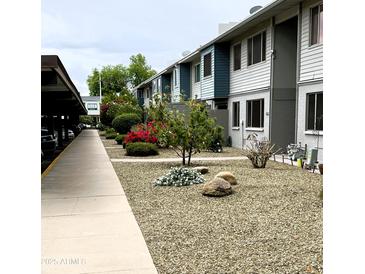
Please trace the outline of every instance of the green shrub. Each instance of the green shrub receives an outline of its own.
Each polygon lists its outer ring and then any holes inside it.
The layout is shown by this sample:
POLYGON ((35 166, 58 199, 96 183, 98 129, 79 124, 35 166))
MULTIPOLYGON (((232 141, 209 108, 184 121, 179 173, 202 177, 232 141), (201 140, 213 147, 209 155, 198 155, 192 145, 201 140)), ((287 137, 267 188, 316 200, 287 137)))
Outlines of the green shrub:
POLYGON ((106 139, 115 139, 117 135, 117 133, 115 132, 113 133, 106 133, 105 136, 106 139))
POLYGON ((113 128, 106 128, 105 131, 106 134, 116 133, 115 129, 113 128))
POLYGON ((134 113, 127 113, 117 116, 112 122, 112 126, 117 132, 121 134, 125 134, 130 131, 131 127, 136 124, 141 123, 141 117, 138 115, 134 113))
POLYGON ((115 137, 115 142, 116 140, 117 144, 123 144, 124 142, 125 136, 127 135, 123 134, 119 134, 115 137))
POLYGON ((106 113, 106 115, 110 121, 111 121, 118 116, 124 114, 129 113, 133 113, 141 117, 143 112, 141 108, 139 106, 135 106, 128 104, 111 104, 106 113))
POLYGON ((158 155, 158 149, 156 145, 155 144, 147 143, 137 142, 135 143, 128 143, 126 146, 126 151, 128 156, 141 156, 158 155))
POLYGON ((184 186, 203 183, 204 179, 199 172, 190 168, 178 167, 174 167, 170 169, 170 171, 165 175, 160 177, 152 183, 156 186, 184 186))

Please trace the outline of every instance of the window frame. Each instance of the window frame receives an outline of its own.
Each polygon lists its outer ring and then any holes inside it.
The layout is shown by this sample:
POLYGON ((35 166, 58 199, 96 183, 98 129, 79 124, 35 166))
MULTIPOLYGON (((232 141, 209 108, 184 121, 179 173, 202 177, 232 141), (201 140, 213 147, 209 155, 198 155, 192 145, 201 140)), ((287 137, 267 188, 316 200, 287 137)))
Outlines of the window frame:
POLYGON ((89 110, 94 111, 98 110, 98 104, 95 102, 88 102, 86 107, 87 107, 88 112, 89 110), (91 106, 94 106, 92 109, 91 106))
POLYGON ((200 70, 201 68, 200 63, 196 64, 194 66, 194 83, 199 83, 201 80, 200 74, 200 70), (199 65, 199 69, 198 71, 198 67, 199 65), (200 77, 197 77, 198 76, 200 77))
POLYGON ((256 98, 258 99, 246 100, 246 129, 254 128, 257 129, 262 129, 264 128, 265 116, 265 99, 263 98, 256 98), (259 110, 260 116, 260 123, 259 127, 254 127, 253 124, 253 102, 256 102, 254 101, 259 101, 260 103, 260 112, 259 110), (248 108, 249 110, 249 104, 251 104, 250 109, 250 114, 248 110, 248 108))
POLYGON ((203 78, 207 78, 211 76, 212 76, 212 53, 211 51, 203 55, 203 67, 204 65, 203 74, 203 78), (209 54, 210 56, 210 68, 209 73, 211 73, 206 75, 205 72, 206 74, 206 59, 205 59, 209 54))
POLYGON ((233 45, 232 51, 233 59, 233 71, 237 71, 242 69, 242 43, 241 41, 233 45), (236 62, 235 49, 238 48, 238 45, 240 50, 239 59, 239 66, 240 67, 236 68, 236 62))
POLYGON ((174 68, 174 72, 173 76, 174 80, 174 86, 175 88, 178 84, 177 83, 177 68, 174 68))
POLYGON ((306 94, 306 102, 305 121, 305 131, 317 131, 322 132, 323 130, 323 91, 318 91, 314 92, 310 92, 306 94), (319 94, 322 94, 322 129, 317 129, 317 103, 318 99, 317 99, 319 94), (314 121, 313 125, 313 129, 308 127, 309 117, 309 96, 312 96, 310 95, 314 95, 314 113, 313 117, 314 121))
MULTIPOLYGON (((323 12, 323 3, 319 3, 321 4, 317 4, 310 7, 309 18, 309 47, 313 47, 318 46, 323 44, 323 37, 321 42, 320 40, 320 32, 321 28, 320 19, 320 11, 322 7, 322 14, 323 12), (312 20, 313 11, 316 7, 318 10, 318 17, 317 36, 317 42, 315 43, 313 43, 312 38, 312 32, 313 18, 312 20)), ((322 29, 322 38, 323 36, 323 27, 322 29)))
POLYGON ((254 34, 247 38, 246 44, 247 46, 247 67, 248 67, 265 62, 266 62, 267 58, 266 59, 267 51, 266 53, 267 41, 267 29, 264 29, 254 34), (258 36, 259 35, 261 36, 261 40, 260 55, 261 57, 259 62, 254 63, 254 49, 253 45, 254 37, 258 36), (250 42, 249 42, 251 39, 252 43, 251 41, 251 47, 249 47, 250 42), (263 34, 265 34, 264 40, 263 38, 263 34), (251 53, 249 52, 250 50, 251 48, 251 53), (251 58, 248 57, 250 56, 251 58))
POLYGON ((240 128, 240 101, 233 101, 232 104, 232 128, 234 129, 236 129, 240 128), (236 104, 238 106, 237 109, 235 108, 236 104), (235 111, 236 109, 237 113, 235 113, 235 111), (236 121, 237 123, 237 124, 235 123, 236 121))

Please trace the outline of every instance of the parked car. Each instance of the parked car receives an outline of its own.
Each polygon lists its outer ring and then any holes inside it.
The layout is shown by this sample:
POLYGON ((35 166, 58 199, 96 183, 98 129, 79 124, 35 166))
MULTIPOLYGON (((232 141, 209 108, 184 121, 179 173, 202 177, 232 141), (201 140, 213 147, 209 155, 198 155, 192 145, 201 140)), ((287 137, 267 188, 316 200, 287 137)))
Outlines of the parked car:
POLYGON ((80 123, 78 126, 80 129, 81 130, 85 129, 86 127, 87 126, 83 123, 80 123))
POLYGON ((41 149, 44 155, 53 155, 54 151, 55 152, 57 145, 57 138, 46 129, 41 129, 41 149))
MULTIPOLYGON (((71 139, 75 138, 75 136, 74 132, 70 129, 68 129, 68 137, 71 139)), ((64 140, 65 138, 65 130, 63 130, 63 135, 62 136, 64 140)))

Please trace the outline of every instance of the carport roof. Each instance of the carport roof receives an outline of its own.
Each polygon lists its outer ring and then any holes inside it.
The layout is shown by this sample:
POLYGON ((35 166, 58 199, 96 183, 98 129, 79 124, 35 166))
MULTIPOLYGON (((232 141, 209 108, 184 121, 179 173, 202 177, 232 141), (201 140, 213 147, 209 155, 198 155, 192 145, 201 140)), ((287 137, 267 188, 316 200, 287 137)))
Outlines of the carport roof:
POLYGON ((78 115, 87 114, 87 111, 81 98, 80 94, 70 78, 58 55, 41 55, 41 98, 42 104, 41 115, 78 115))

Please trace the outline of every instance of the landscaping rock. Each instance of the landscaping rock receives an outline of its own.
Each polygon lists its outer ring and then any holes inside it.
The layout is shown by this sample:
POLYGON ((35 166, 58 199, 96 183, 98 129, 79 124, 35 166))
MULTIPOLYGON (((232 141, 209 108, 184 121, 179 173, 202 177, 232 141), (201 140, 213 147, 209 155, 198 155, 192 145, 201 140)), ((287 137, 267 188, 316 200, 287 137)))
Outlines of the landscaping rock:
POLYGON ((206 183, 203 185, 202 194, 208 196, 215 196, 217 197, 224 196, 228 195, 232 193, 232 189, 231 184, 227 181, 221 178, 214 178, 214 179, 207 183, 206 183))
POLYGON ((197 171, 201 174, 205 174, 209 172, 209 171, 208 167, 203 166, 199 166, 197 167, 191 168, 197 171))
POLYGON ((237 181, 235 177, 231 172, 223 171, 224 172, 220 172, 214 177, 217 178, 221 178, 225 180, 231 184, 232 185, 237 185, 237 181))

